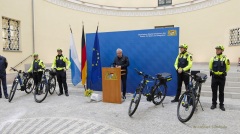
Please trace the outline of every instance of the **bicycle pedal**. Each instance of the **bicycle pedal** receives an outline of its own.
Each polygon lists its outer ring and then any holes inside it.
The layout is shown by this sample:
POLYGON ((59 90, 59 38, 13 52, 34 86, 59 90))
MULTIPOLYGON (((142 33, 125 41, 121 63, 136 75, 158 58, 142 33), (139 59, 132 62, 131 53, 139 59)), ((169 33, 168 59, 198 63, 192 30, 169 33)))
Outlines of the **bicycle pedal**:
POLYGON ((147 101, 151 102, 153 100, 149 97, 147 97, 147 101))

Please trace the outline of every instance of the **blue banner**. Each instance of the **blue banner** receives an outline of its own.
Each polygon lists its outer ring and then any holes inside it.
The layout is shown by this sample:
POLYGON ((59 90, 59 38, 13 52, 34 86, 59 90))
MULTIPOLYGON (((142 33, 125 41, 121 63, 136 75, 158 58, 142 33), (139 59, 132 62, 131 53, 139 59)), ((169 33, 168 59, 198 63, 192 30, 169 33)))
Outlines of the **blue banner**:
MULTIPOLYGON (((128 56, 130 62, 130 66, 128 67, 127 88, 127 92, 134 92, 136 88, 142 79, 134 70, 134 67, 150 75, 155 76, 155 74, 160 73, 167 72, 171 74, 173 78, 172 81, 168 82, 168 95, 175 95, 177 88, 177 76, 176 71, 174 67, 174 63, 176 58, 178 54, 179 38, 179 28, 165 28, 161 29, 156 29, 142 30, 128 31, 110 32, 98 33, 99 41, 99 45, 101 53, 101 56, 100 56, 102 67, 110 67, 113 61, 116 56, 116 49, 121 47, 124 55, 128 56)), ((95 33, 91 33, 86 35, 87 41, 87 57, 88 61, 91 61, 92 57, 92 49, 94 45, 95 33)), ((102 85, 100 80, 95 83, 90 83, 92 77, 88 77, 88 85, 92 84, 90 87, 95 90, 101 90, 102 85)), ((92 62, 88 62, 88 74, 91 74, 92 62)))

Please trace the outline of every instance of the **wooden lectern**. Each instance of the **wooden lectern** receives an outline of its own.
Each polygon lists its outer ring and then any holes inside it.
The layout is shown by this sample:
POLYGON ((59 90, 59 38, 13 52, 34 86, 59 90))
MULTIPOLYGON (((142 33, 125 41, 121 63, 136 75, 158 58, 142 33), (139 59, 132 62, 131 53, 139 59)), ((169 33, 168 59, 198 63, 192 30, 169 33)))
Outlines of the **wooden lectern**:
POLYGON ((119 68, 102 68, 102 84, 103 98, 103 102, 116 103, 120 104, 122 103, 121 92, 121 69, 119 68))

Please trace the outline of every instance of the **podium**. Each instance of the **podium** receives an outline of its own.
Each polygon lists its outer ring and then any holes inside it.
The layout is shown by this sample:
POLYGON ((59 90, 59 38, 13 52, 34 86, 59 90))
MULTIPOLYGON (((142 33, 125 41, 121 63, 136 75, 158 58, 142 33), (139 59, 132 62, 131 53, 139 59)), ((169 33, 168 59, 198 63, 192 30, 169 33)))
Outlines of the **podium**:
POLYGON ((122 103, 121 92, 121 69, 119 68, 102 68, 102 86, 103 98, 103 102, 116 103, 120 104, 122 103))

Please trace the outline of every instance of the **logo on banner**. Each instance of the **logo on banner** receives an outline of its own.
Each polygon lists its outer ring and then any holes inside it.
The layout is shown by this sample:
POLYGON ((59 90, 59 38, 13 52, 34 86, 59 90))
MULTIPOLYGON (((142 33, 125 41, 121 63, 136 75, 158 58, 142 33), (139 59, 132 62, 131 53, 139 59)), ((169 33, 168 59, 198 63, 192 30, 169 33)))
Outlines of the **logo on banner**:
POLYGON ((176 36, 177 35, 177 31, 175 30, 168 30, 168 36, 176 36))
POLYGON ((116 73, 111 72, 107 72, 105 78, 107 80, 117 80, 117 76, 116 73))

